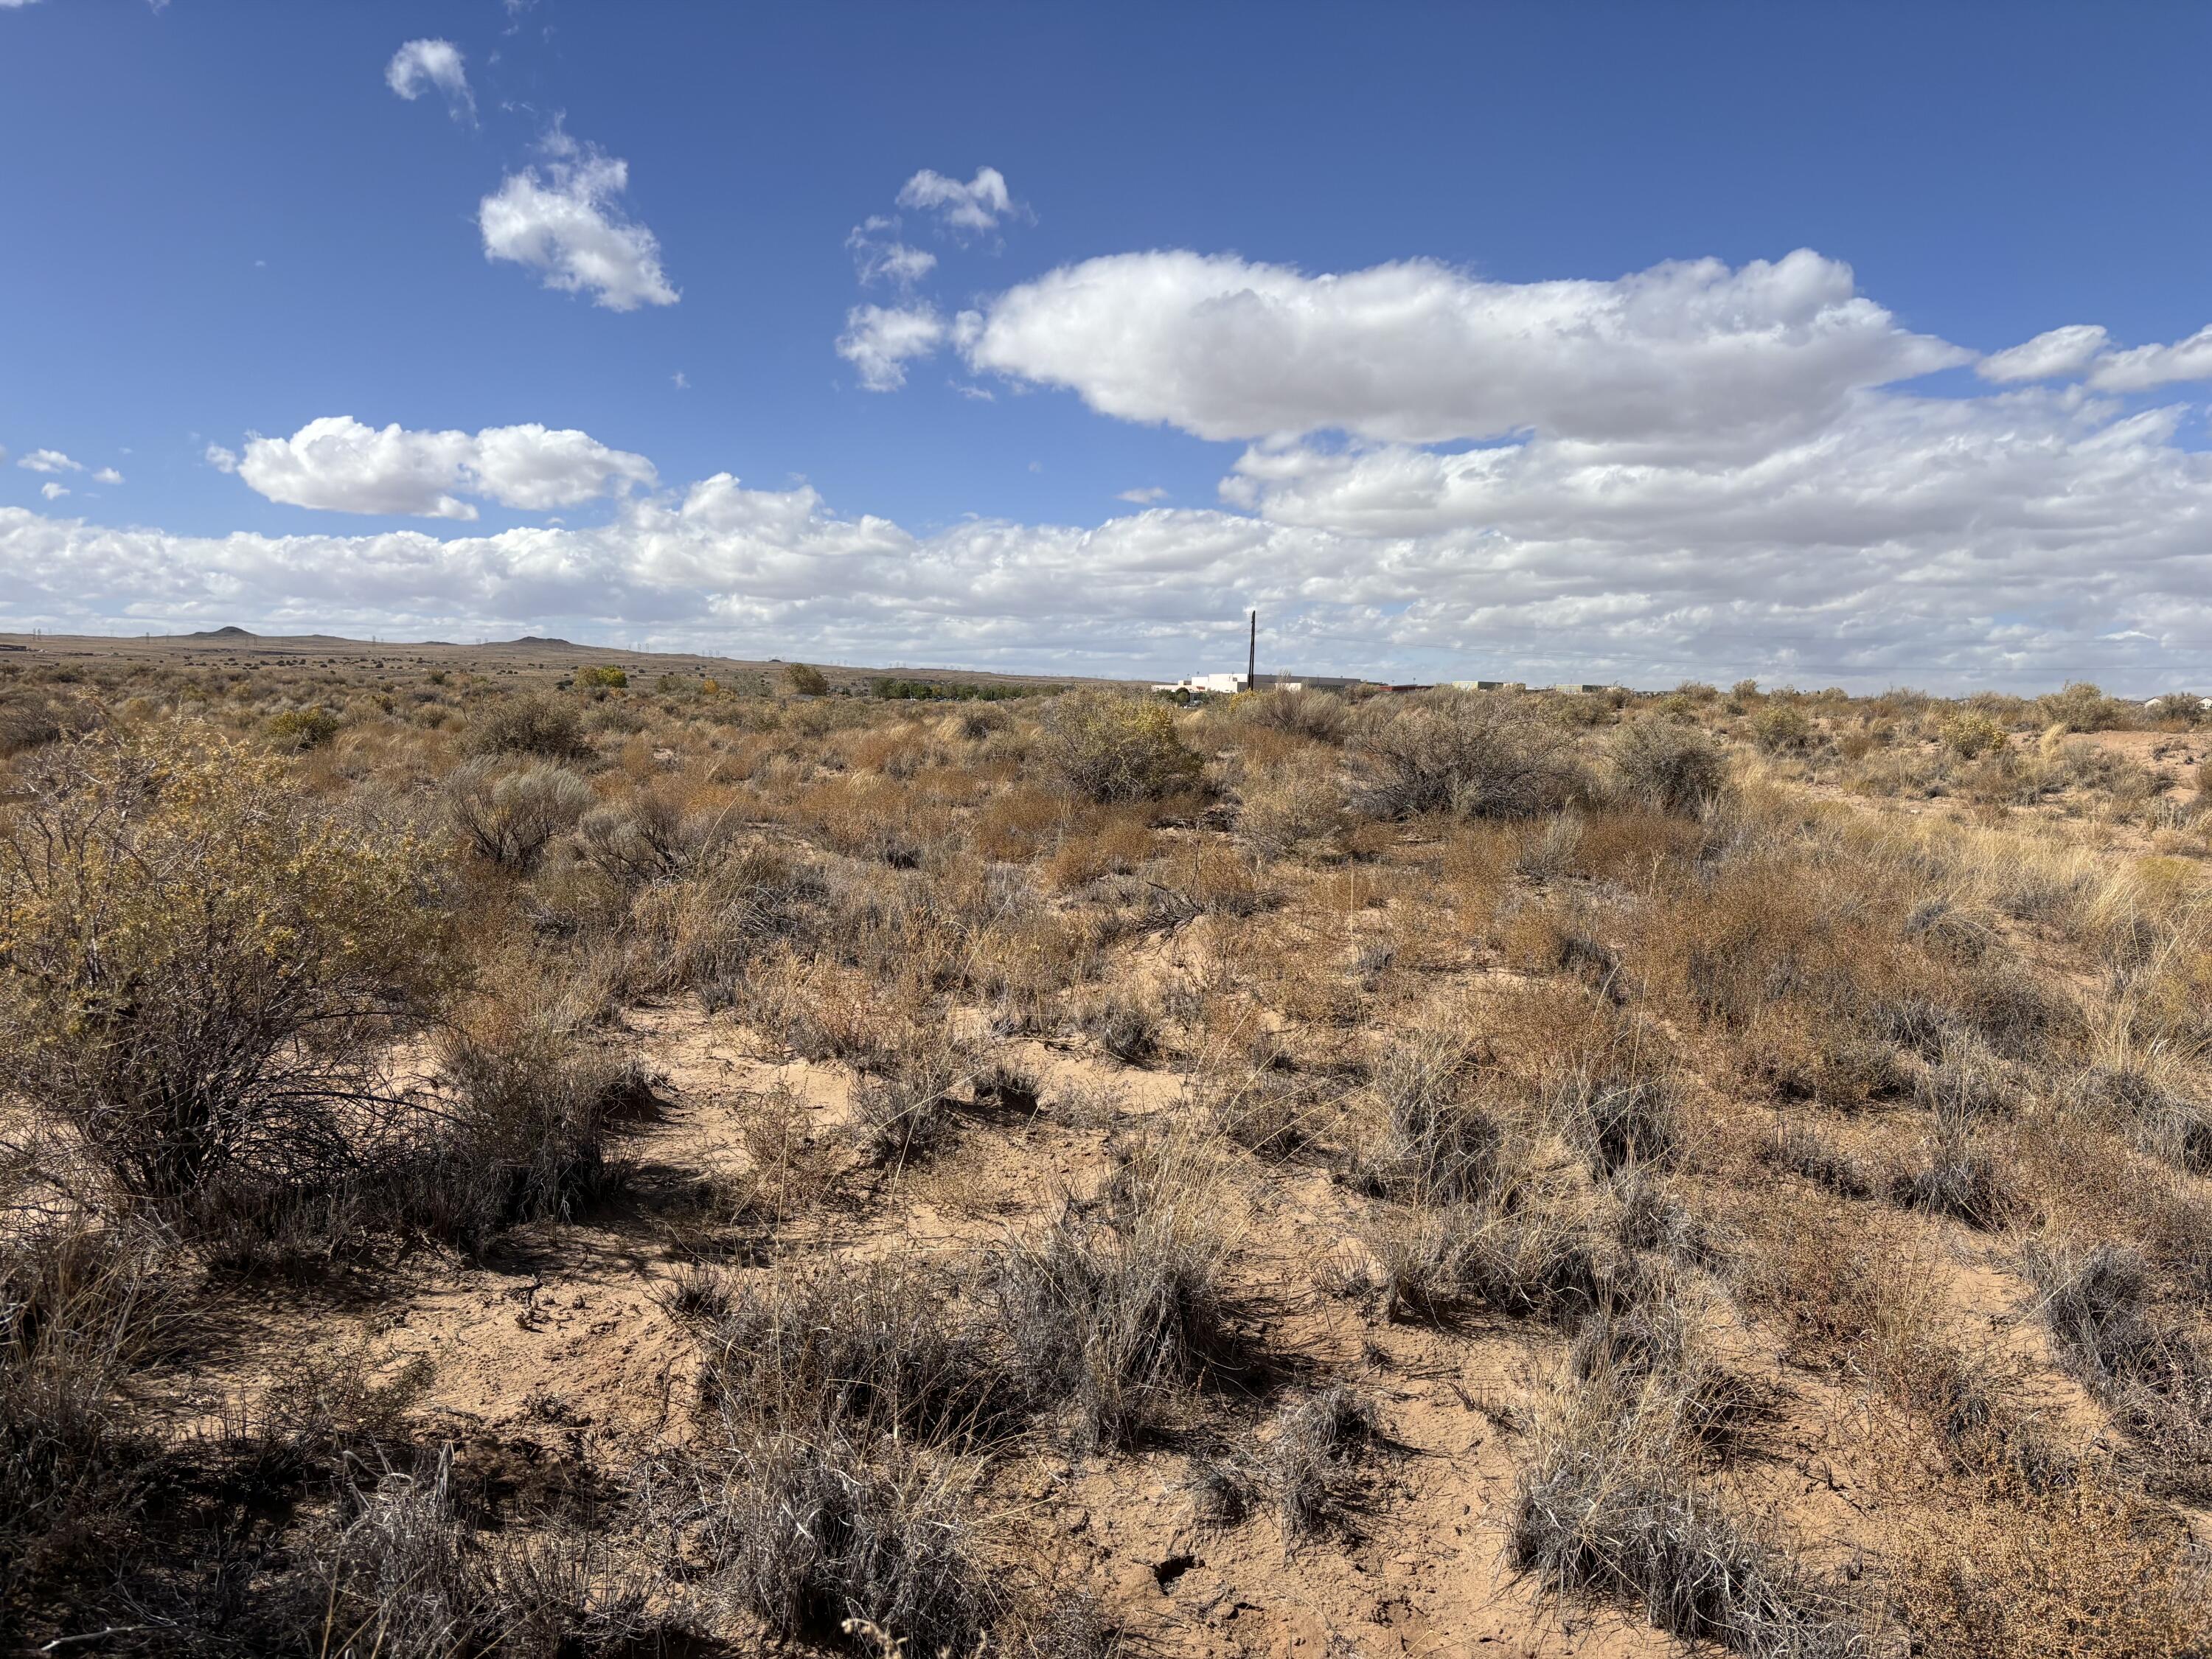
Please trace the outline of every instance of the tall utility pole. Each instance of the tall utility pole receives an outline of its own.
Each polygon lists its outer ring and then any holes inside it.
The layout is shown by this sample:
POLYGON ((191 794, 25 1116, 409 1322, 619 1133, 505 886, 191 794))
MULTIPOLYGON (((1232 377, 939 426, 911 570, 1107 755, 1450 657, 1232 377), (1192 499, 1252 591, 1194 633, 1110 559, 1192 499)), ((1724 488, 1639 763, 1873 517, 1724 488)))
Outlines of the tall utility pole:
POLYGON ((1250 634, 1248 652, 1248 671, 1246 690, 1249 691, 1256 691, 1256 607, 1250 614, 1250 634))

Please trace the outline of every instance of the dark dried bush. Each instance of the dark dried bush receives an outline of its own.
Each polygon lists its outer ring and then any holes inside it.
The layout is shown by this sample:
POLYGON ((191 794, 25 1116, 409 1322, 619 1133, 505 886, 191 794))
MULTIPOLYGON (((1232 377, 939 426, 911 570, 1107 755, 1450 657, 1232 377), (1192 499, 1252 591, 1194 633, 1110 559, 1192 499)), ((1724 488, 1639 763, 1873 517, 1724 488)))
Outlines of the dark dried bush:
POLYGON ((1977 1147, 1963 1127, 1942 1125, 1923 1142, 1921 1160, 1916 1166, 1899 1170, 1891 1176, 1891 1199, 1902 1206, 1948 1216, 1985 1231, 2004 1226, 2017 1207, 2017 1197, 2005 1166, 1991 1154, 1977 1147))
POLYGON ((1656 717, 1647 717, 1626 722, 1618 728, 1607 748, 1617 792, 1624 799, 1660 811, 1691 815, 1717 798, 1727 784, 1727 760, 1721 745, 1700 727, 1656 717))
POLYGON ((629 1173, 613 1147, 620 1126, 654 1109, 650 1083, 638 1068, 569 1029, 551 1008, 499 1006, 469 1027, 453 1028, 440 1042, 441 1086, 434 1103, 439 1123, 412 1157, 403 1176, 404 1209, 435 1235, 468 1249, 478 1249, 501 1229, 532 1221, 567 1218, 580 1207, 618 1190, 629 1173))
POLYGON ((1342 737, 1351 715, 1351 704, 1342 696, 1332 692, 1303 688, 1278 688, 1237 699, 1230 706, 1235 720, 1333 744, 1342 737))
POLYGON ((1691 1422, 1698 1413, 1683 1389, 1686 1379, 1629 1375, 1598 1357, 1594 1369, 1565 1382, 1539 1422, 1530 1461, 1519 1477, 1508 1545, 1509 1560, 1553 1590, 1626 1602, 1661 1631, 1760 1659, 1854 1659, 1882 1652, 1875 1625, 1856 1605, 1793 1560, 1785 1548, 1687 1474, 1691 1422))
POLYGON ((981 1465, 888 1438, 861 1438, 845 1431, 787 1431, 745 1422, 694 1472, 695 1496, 686 1521, 714 1589, 783 1637, 835 1640, 854 1621, 866 1621, 928 1654, 978 1653, 1014 1612, 1001 1570, 982 1555, 972 1521, 981 1465))
POLYGON ((482 755, 464 762, 448 775, 442 790, 448 822, 483 856, 500 866, 527 872, 535 867, 549 844, 575 827, 591 809, 594 799, 589 786, 574 773, 557 764, 538 761, 519 766, 494 755, 482 755))
POLYGON ((1371 819, 1399 820, 1431 812, 1450 812, 1464 817, 1528 817, 1560 809, 1586 791, 1586 782, 1570 737, 1525 701, 1502 693, 1437 691, 1375 700, 1359 708, 1346 738, 1352 771, 1348 799, 1353 810, 1371 819))
POLYGON ((729 1418, 749 1414, 794 1432, 879 1431, 931 1443, 991 1438, 1013 1426, 1018 1405, 989 1334, 976 1316, 957 1315, 949 1305, 950 1287, 923 1271, 894 1263, 872 1263, 773 1278, 763 1285, 741 1285, 728 1291, 723 1310, 702 1335, 702 1397, 729 1418))
POLYGON ((1341 1382, 1287 1402, 1275 1416, 1273 1437, 1267 1448, 1265 1465, 1285 1539, 1294 1540, 1330 1533, 1356 1536, 1365 1498, 1362 1465, 1381 1437, 1381 1418, 1375 1404, 1341 1382))
POLYGON ((1417 1203, 1434 1205, 1474 1201, 1493 1191, 1505 1132, 1473 1094, 1478 1074, 1475 1048, 1470 1036, 1443 1024, 1411 1027, 1384 1045, 1373 1065, 1370 1085, 1386 1114, 1380 1144, 1364 1152, 1361 1174, 1370 1190, 1417 1203))
POLYGON ((1787 1124, 1778 1127, 1766 1155, 1777 1166, 1799 1175, 1840 1197, 1857 1199, 1870 1197, 1875 1190, 1874 1180, 1860 1162, 1840 1151, 1814 1132, 1801 1126, 1787 1124))

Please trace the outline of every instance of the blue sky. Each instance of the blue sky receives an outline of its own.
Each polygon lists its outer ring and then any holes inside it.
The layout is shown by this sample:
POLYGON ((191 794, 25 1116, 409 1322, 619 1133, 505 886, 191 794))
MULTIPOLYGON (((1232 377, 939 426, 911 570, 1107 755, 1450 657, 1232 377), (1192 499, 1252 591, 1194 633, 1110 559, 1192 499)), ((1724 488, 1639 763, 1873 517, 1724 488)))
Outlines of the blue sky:
POLYGON ((2206 14, 2184 7, 671 7, 553 1, 362 6, 1 0, 0 626, 334 628, 392 635, 535 630, 781 655, 1139 673, 1208 667, 1255 603, 1297 666, 1413 675, 2036 685, 2082 675, 2147 691, 2212 676, 2205 425, 2208 295, 2206 14), (898 248, 926 272, 864 283, 855 261, 898 248))

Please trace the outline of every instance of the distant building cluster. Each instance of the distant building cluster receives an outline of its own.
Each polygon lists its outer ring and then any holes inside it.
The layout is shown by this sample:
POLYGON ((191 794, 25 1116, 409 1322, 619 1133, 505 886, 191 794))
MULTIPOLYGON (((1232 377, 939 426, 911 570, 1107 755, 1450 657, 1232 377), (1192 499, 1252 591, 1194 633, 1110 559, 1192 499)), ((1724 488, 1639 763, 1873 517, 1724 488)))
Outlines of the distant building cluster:
MULTIPOLYGON (((1437 689, 1429 684, 1398 684, 1364 677, 1334 677, 1290 672, 1262 673, 1225 672, 1190 675, 1177 682, 1155 683, 1152 688, 1158 693, 1192 696, 1229 696, 1251 690, 1267 690, 1345 691, 1358 687, 1401 693, 1437 689)), ((1496 680, 1463 680, 1447 683, 1455 690, 1525 691, 1530 689, 1522 682, 1496 680)), ((1611 689, 1600 683, 1563 683, 1547 689, 1559 692, 1595 693, 1611 689)))

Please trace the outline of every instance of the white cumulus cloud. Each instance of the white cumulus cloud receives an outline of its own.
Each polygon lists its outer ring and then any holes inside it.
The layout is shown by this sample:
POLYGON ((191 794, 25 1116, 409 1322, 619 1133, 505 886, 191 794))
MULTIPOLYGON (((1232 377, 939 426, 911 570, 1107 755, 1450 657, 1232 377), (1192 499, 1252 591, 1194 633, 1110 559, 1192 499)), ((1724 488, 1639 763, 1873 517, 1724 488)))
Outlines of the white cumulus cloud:
POLYGON ((125 483, 125 477, 117 469, 109 466, 100 468, 92 475, 95 482, 112 486, 125 483))
POLYGON ((1732 270, 1716 259, 1668 263, 1618 280, 1492 283, 1436 263, 1412 260, 1340 275, 1309 276, 1288 267, 1178 251, 1097 258, 1012 289, 984 307, 965 348, 972 368, 1076 391, 1096 410, 1126 419, 1170 423, 1212 440, 1332 429, 1383 441, 1431 442, 1496 436, 1529 428, 1585 437, 1707 446, 1800 428, 1832 416, 1849 393, 1969 360, 1960 348, 1903 330, 1887 311, 1856 292, 1849 266, 1804 250, 1732 270))
POLYGON ((2143 391, 2173 383, 2212 380, 2212 325, 2186 339, 2172 344, 2156 344, 2103 353, 2089 375, 2089 384, 2096 390, 2121 392, 2143 391))
POLYGON ((411 102, 433 88, 443 94, 453 119, 474 121, 476 104, 465 75, 464 54, 451 42, 442 39, 416 39, 403 44, 386 66, 386 80, 392 93, 411 102))
POLYGON ((1990 355, 1976 366, 1983 378, 2001 383, 2081 379, 2094 391, 2115 393, 2142 392, 2171 384, 2212 380, 2212 325, 2179 342, 2121 349, 2112 344, 2107 329, 2096 325, 2070 325, 2049 331, 2020 345, 1990 355))
MULTIPOLYGON (((1622 678, 1644 686, 1742 676, 1812 684, 2045 687, 2081 677, 2146 695, 2170 684, 2212 683, 2212 561, 2200 527, 2212 514, 2212 458, 2176 441, 2181 413, 2036 387, 1980 397, 1855 392, 1826 425, 1754 453, 1651 459, 1638 445, 1541 435, 1453 453, 1405 444, 1255 443, 1234 465, 1218 509, 1145 507, 1088 526, 971 520, 927 535, 875 516, 840 514, 811 489, 754 490, 720 473, 679 491, 622 495, 605 524, 491 533, 186 537, 0 508, 0 618, 47 627, 96 618, 446 635, 464 630, 611 635, 761 656, 802 653, 863 661, 953 659, 1063 672, 1174 672, 1242 658, 1242 608, 1261 605, 1283 665, 1415 678, 1622 678)), ((422 510, 466 489, 472 452, 517 499, 566 500, 585 486, 557 465, 516 470, 467 434, 368 434, 398 480, 380 510, 422 510)), ((367 505, 366 461, 321 469, 349 483, 343 505, 367 505)))
POLYGON ((2051 379, 2073 379, 2081 374, 2106 348, 2109 338, 2106 329, 2094 325, 2069 325, 2049 331, 2016 346, 1989 355, 1977 365, 1977 373, 1988 381, 2012 383, 2051 379))
POLYGON ((845 245, 854 256, 856 273, 863 286, 885 280, 905 290, 937 266, 936 255, 911 246, 898 240, 900 226, 896 220, 876 215, 853 228, 845 245))
POLYGON ((225 474, 234 474, 239 469, 240 459, 236 453, 220 444, 210 443, 205 447, 203 458, 205 464, 225 474))
POLYGON ((33 471, 48 474, 83 471, 83 465, 64 453, 48 448, 40 448, 26 454, 17 461, 18 467, 33 471))
POLYGON ((68 495, 72 492, 58 482, 50 481, 40 486, 40 494, 49 502, 68 495))
POLYGON ((556 128, 543 146, 547 161, 543 171, 533 166, 507 176, 497 191, 482 198, 478 217, 486 258, 514 262, 540 273, 544 287, 573 293, 589 292, 598 305, 623 313, 644 305, 673 305, 680 297, 663 272, 658 240, 649 228, 626 217, 618 200, 628 186, 627 164, 590 144, 580 143, 556 128))
MULTIPOLYGON (((2212 455, 2181 441, 2186 404, 2150 408, 2095 384, 2124 353, 2078 337, 1987 360, 1906 330, 1832 261, 1802 254, 1734 270, 1702 261, 1607 282, 1498 285, 1418 262, 1332 278, 1194 255, 1134 255, 1069 268, 951 319, 930 305, 855 307, 840 345, 866 385, 893 386, 930 353, 952 351, 1024 383, 1069 385, 1112 414, 1243 441, 1211 509, 1179 508, 1139 488, 1117 515, 1082 526, 969 519, 930 532, 832 507, 811 489, 753 490, 726 473, 659 490, 648 464, 574 431, 411 432, 333 417, 248 447, 240 471, 276 499, 357 510, 465 518, 480 498, 538 508, 611 495, 601 523, 428 533, 188 536, 0 507, 0 626, 241 624, 423 635, 527 631, 851 661, 957 660, 1054 672, 1171 673, 1242 661, 1243 607, 1261 607, 1277 665, 1403 678, 1717 680, 2037 689, 2084 677, 2140 694, 2212 679, 2212 455), (1997 361, 1997 385, 1898 384, 1934 367, 1997 361)), ((2184 356, 2122 374, 2186 371, 2184 356)))
POLYGON ((994 229, 1001 219, 1021 210, 1012 198, 1006 179, 998 169, 985 165, 966 183, 926 168, 917 172, 902 186, 896 199, 900 207, 937 214, 945 226, 958 234, 980 234, 994 229))
MULTIPOLYGON (((642 457, 608 447, 580 431, 528 424, 485 428, 480 432, 409 430, 394 424, 379 429, 341 415, 313 420, 289 438, 251 438, 235 470, 250 487, 272 501, 325 510, 473 520, 478 510, 460 496, 472 494, 519 509, 540 511, 568 506, 656 481, 653 467, 642 457)), ((228 452, 210 447, 210 462, 228 471, 228 452)))
POLYGON ((934 354, 949 337, 948 325, 930 307, 887 307, 869 304, 852 308, 848 313, 846 331, 836 341, 838 354, 854 365, 865 388, 879 392, 893 391, 905 384, 907 362, 934 354))

